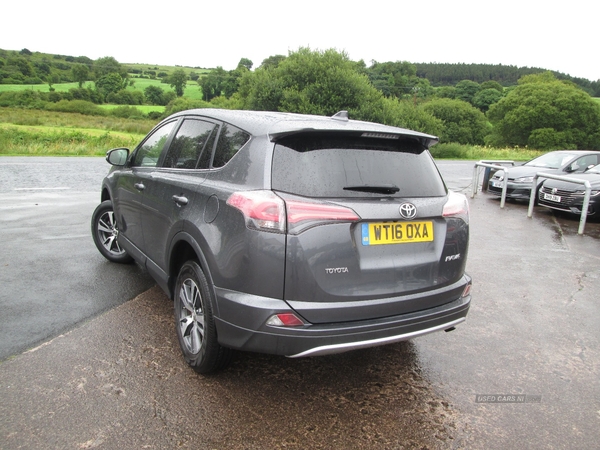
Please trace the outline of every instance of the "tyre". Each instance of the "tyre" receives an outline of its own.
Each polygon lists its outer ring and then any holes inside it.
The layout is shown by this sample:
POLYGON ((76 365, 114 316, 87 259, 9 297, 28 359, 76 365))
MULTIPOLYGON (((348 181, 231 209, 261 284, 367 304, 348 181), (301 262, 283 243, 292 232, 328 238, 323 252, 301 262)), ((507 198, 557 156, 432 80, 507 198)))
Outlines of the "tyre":
POLYGON ((226 367, 231 360, 232 350, 219 345, 211 306, 213 297, 206 278, 200 266, 194 261, 188 261, 181 268, 177 278, 174 297, 174 309, 176 330, 180 346, 185 360, 196 372, 203 374, 213 373, 226 367))
POLYGON ((111 201, 107 200, 98 205, 93 214, 91 226, 93 239, 96 246, 102 255, 111 262, 127 264, 132 262, 133 260, 120 245, 117 240, 118 236, 118 227, 115 218, 111 201))

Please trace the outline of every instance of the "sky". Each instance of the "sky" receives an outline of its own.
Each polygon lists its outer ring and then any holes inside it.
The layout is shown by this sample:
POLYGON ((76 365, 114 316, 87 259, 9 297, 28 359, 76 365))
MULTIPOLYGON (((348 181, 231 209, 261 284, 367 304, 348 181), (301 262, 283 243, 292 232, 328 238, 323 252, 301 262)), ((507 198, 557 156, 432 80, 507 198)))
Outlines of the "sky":
POLYGON ((412 63, 481 63, 543 68, 594 81, 600 79, 600 56, 598 52, 598 22, 600 3, 596 0, 573 0, 566 2, 511 0, 488 2, 469 0, 406 0, 334 1, 327 0, 279 1, 264 0, 228 1, 185 0, 150 2, 127 0, 106 0, 99 2, 30 0, 9 2, 1 7, 0 49, 29 51, 96 58, 111 56, 121 63, 140 63, 152 65, 174 65, 207 68, 220 66, 227 70, 235 69, 241 58, 249 58, 257 68, 265 58, 275 55, 286 55, 303 47, 319 50, 335 49, 346 53, 351 60, 366 62, 408 61, 412 63))

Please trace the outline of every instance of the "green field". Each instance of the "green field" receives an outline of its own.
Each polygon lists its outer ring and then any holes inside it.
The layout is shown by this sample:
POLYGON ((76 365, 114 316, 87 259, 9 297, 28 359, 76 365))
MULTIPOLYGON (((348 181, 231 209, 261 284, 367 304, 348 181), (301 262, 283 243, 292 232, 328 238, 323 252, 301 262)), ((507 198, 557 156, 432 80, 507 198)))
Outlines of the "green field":
MULTIPOLYGON (((129 80, 133 82, 133 86, 128 86, 127 90, 137 90, 143 92, 146 87, 151 86, 158 86, 166 92, 171 91, 175 92, 168 84, 164 83, 157 79, 139 78, 133 77, 129 80)), ((32 90, 42 92, 49 92, 50 88, 48 84, 20 85, 0 84, 0 92, 12 92, 26 90, 32 90)), ((184 91, 184 97, 194 100, 202 100, 202 92, 197 82, 188 80, 186 89, 184 91)), ((56 92, 66 92, 73 88, 79 88, 78 83, 60 83, 52 85, 56 92)), ((94 83, 88 82, 82 86, 94 89, 94 83)))
POLYGON ((123 119, 107 116, 92 116, 70 113, 53 112, 15 108, 0 108, 0 155, 71 156, 103 156, 110 148, 121 147, 133 148, 157 122, 153 120, 143 119, 123 119))
MULTIPOLYGON (((28 85, 22 84, 18 85, 12 84, 0 84, 0 92, 12 92, 26 90, 32 90, 42 92, 50 92, 49 84, 38 84, 28 85)), ((58 84, 54 84, 53 87, 56 91, 61 92, 66 92, 72 88, 78 88, 78 83, 60 83, 58 84)), ((84 87, 89 87, 94 88, 93 82, 84 83, 84 87)))

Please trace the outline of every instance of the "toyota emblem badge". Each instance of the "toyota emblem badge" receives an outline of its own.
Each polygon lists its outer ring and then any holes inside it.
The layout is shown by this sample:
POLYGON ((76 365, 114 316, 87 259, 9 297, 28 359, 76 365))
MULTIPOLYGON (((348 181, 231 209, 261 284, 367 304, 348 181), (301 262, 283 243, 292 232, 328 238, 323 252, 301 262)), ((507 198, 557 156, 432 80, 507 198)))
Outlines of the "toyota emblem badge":
POLYGON ((403 203, 399 208, 399 212, 401 217, 405 219, 412 219, 416 216, 417 212, 417 209, 413 204, 409 203, 403 203))

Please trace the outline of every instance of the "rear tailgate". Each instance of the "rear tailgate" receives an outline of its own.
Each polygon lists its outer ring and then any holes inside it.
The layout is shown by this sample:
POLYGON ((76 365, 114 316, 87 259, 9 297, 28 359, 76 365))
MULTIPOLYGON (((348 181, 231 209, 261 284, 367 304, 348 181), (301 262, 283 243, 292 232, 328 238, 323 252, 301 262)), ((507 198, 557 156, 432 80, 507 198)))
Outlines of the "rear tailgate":
POLYGON ((411 141, 404 143, 380 139, 372 140, 345 136, 323 139, 312 136, 284 140, 276 145, 273 163, 273 188, 286 203, 289 217, 299 217, 288 222, 284 300, 310 323, 330 323, 372 319, 410 313, 444 304, 461 296, 468 241, 468 226, 463 220, 445 217, 443 213, 448 197, 444 184, 428 152, 411 141), (295 208, 303 209, 312 202, 323 207, 315 208, 315 213, 294 213, 295 208), (335 208, 351 212, 340 215, 335 208), (337 214, 330 214, 327 205, 337 214))
POLYGON ((360 205, 349 203, 362 219, 352 223, 327 224, 313 227, 297 235, 288 235, 287 244, 284 300, 310 323, 327 323, 370 319, 405 314, 441 305, 459 297, 463 287, 461 280, 464 271, 468 233, 465 222, 457 219, 446 219, 440 215, 446 198, 424 207, 418 200, 413 203, 421 210, 438 209, 438 215, 426 215, 410 221, 391 219, 400 207, 396 202, 378 208, 386 215, 368 215, 360 205), (366 241, 365 231, 381 227, 381 242, 366 241), (389 239, 395 233, 398 240, 389 239), (387 226, 388 239, 384 240, 386 233, 387 226))

